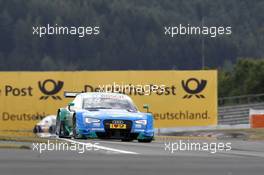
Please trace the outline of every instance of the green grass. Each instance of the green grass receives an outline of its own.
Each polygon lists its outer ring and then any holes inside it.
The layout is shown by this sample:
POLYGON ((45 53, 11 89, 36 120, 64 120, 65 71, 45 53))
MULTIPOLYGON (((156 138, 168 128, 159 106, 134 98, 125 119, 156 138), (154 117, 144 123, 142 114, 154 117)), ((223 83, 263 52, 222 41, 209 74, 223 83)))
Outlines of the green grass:
MULTIPOLYGON (((206 134, 207 133, 211 135, 211 133, 213 138, 215 134, 220 134, 228 136, 234 138, 239 138, 239 137, 248 140, 264 140, 264 128, 254 129, 250 128, 248 129, 224 129, 218 130, 220 129, 214 130, 205 130, 193 131, 179 132, 171 133, 167 134, 167 135, 176 137, 183 137, 181 136, 187 137, 187 138, 191 136, 196 137, 195 135, 206 134), (237 135, 238 137, 236 137, 237 135)), ((162 135, 162 136, 166 136, 166 135, 162 135)), ((197 137, 198 139, 200 138, 198 137, 197 137)))
POLYGON ((27 131, 11 130, 13 131, 9 130, 5 130, 7 131, 0 131, 0 140, 5 141, 10 141, 27 142, 37 142, 45 140, 43 139, 38 137, 31 131, 27 131))
MULTIPOLYGON (((217 130, 211 131, 213 130, 207 131, 193 131, 195 132, 189 131, 183 132, 184 135, 179 135, 179 133, 174 133, 178 135, 175 135, 172 133, 168 135, 156 136, 157 141, 158 140, 165 139, 192 139, 203 139, 207 137, 200 137, 192 136, 192 133, 199 133, 213 132, 227 134, 227 135, 234 134, 242 134, 249 140, 264 140, 264 128, 260 128, 258 129, 227 129, 217 130)), ((0 131, 0 141, 7 141, 26 142, 47 142, 48 138, 40 138, 30 131, 0 131)))
POLYGON ((0 144, 0 149, 31 149, 30 146, 24 145, 10 144, 0 144))
POLYGON ((264 128, 260 128, 258 129, 246 129, 248 130, 244 129, 246 130, 240 130, 249 134, 249 139, 254 140, 264 140, 264 128))

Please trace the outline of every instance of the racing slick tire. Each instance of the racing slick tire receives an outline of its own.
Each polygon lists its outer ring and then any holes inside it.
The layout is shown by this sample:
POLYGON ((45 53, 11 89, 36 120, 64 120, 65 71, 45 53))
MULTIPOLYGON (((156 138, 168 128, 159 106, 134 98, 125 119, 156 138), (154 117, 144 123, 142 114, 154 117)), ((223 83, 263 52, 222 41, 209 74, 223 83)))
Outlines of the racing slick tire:
POLYGON ((152 142, 152 139, 138 139, 138 142, 143 143, 148 143, 152 142))
POLYGON ((49 128, 49 132, 50 134, 54 134, 56 131, 56 126, 50 126, 49 128))
POLYGON ((85 139, 87 138, 77 133, 76 124, 76 118, 75 114, 73 114, 72 123, 73 124, 72 128, 73 126, 72 131, 72 135, 74 139, 85 139))
POLYGON ((40 126, 36 125, 33 129, 33 133, 36 133, 34 134, 42 132, 42 130, 40 126))
POLYGON ((60 121, 59 129, 59 133, 58 134, 59 138, 68 138, 69 137, 69 133, 67 131, 65 127, 64 121, 60 121))
POLYGON ((122 138, 121 141, 124 142, 132 142, 134 140, 131 138, 122 138))
POLYGON ((72 119, 73 121, 72 122, 73 126, 72 130, 73 136, 74 139, 78 139, 76 128, 76 118, 74 114, 72 119))

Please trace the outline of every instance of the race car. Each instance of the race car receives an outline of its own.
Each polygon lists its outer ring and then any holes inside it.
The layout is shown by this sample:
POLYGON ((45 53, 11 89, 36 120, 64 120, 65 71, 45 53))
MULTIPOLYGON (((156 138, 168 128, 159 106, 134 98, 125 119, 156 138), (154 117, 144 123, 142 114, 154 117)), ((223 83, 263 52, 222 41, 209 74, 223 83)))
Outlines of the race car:
POLYGON ((35 125, 33 129, 33 133, 48 133, 53 134, 55 133, 56 123, 56 115, 50 115, 48 116, 47 116, 40 121, 35 125))
POLYGON ((154 139, 153 119, 153 115, 148 112, 148 104, 143 107, 147 109, 147 113, 139 112, 138 110, 129 96, 123 94, 115 93, 91 92, 81 93, 65 92, 65 97, 71 97, 76 98, 65 108, 60 108, 57 113, 56 124, 56 133, 60 138, 68 137, 72 137, 76 139, 81 138, 117 139, 124 141, 129 141, 138 140, 138 142, 150 142, 154 139))

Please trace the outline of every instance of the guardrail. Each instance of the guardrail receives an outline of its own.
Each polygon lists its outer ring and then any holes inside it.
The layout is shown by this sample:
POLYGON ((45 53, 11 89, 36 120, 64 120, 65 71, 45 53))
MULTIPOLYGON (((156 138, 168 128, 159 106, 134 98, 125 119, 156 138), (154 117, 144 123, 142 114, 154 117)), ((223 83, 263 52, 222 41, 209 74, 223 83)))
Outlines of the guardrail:
POLYGON ((237 96, 227 97, 220 97, 218 101, 218 105, 220 106, 235 105, 244 104, 257 103, 264 102, 264 93, 260 94, 253 94, 237 96))
POLYGON ((232 125, 245 124, 249 124, 249 109, 264 109, 264 102, 259 102, 261 103, 256 103, 242 104, 236 105, 222 106, 218 108, 218 124, 223 125, 232 125))

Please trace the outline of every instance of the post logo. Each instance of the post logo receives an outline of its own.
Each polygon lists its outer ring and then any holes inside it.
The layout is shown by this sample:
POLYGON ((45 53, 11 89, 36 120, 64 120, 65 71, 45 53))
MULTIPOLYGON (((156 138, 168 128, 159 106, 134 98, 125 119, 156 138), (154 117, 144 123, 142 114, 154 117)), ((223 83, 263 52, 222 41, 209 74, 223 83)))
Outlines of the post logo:
POLYGON ((207 84, 207 80, 203 80, 203 79, 199 81, 198 79, 194 78, 189 78, 185 83, 183 79, 182 82, 181 80, 182 86, 184 90, 187 94, 183 96, 183 99, 189 99, 194 96, 198 98, 204 98, 206 97, 202 94, 200 94, 205 88, 207 84))
POLYGON ((52 97, 52 99, 57 100, 62 100, 60 96, 56 95, 62 88, 64 84, 64 82, 62 81, 58 81, 57 84, 54 80, 50 79, 48 79, 42 82, 39 81, 38 84, 38 86, 40 90, 44 95, 40 97, 40 100, 46 100, 50 97, 52 97), (51 88, 47 87, 50 85, 53 87, 51 88))

